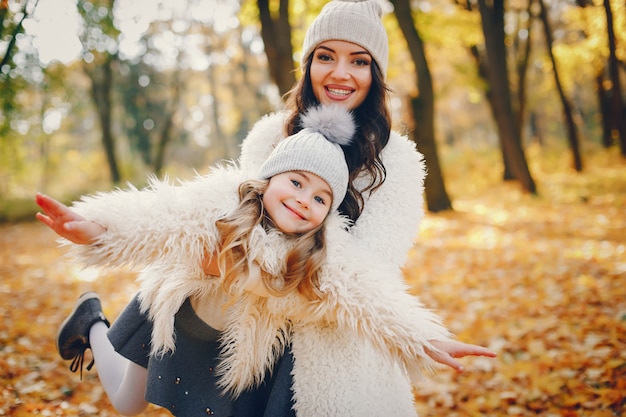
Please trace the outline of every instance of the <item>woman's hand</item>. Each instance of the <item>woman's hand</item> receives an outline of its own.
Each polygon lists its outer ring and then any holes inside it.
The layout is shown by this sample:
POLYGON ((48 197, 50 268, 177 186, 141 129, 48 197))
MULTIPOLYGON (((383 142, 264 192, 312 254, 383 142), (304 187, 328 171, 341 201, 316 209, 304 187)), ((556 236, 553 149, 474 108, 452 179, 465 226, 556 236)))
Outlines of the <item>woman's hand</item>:
POLYGON ((431 340, 430 343, 440 351, 434 351, 427 348, 425 350, 430 357, 437 362, 451 367, 461 373, 464 369, 461 363, 454 358, 461 358, 467 356, 479 356, 496 357, 496 353, 484 347, 455 341, 441 341, 431 340))
POLYGON ((94 243, 99 236, 106 231, 105 227, 95 222, 89 221, 72 211, 68 207, 56 200, 43 194, 37 193, 35 200, 38 206, 42 209, 43 213, 37 213, 36 218, 54 231, 60 236, 67 239, 76 244, 89 244, 94 243))

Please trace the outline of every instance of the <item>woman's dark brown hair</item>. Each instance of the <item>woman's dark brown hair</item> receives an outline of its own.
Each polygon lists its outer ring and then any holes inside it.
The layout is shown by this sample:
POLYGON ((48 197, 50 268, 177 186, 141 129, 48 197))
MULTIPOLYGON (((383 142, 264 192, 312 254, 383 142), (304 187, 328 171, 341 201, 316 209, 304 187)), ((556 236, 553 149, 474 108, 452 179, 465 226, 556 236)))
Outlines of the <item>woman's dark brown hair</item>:
MULTIPOLYGON (((389 90, 385 83, 382 73, 376 62, 372 60, 372 81, 369 93, 361 105, 353 111, 357 129, 350 145, 343 147, 350 174, 350 179, 346 196, 339 207, 339 211, 355 222, 363 210, 364 199, 363 194, 367 192, 372 193, 385 181, 386 171, 379 154, 388 142, 391 128, 391 119, 388 107, 388 94, 389 90), (361 191, 354 186, 355 179, 363 173, 367 173, 370 180, 369 184, 361 191)), ((287 121, 286 134, 291 135, 301 130, 300 118, 306 109, 320 104, 313 92, 310 74, 311 64, 315 51, 305 61, 305 73, 287 95, 287 108, 291 113, 287 121)))

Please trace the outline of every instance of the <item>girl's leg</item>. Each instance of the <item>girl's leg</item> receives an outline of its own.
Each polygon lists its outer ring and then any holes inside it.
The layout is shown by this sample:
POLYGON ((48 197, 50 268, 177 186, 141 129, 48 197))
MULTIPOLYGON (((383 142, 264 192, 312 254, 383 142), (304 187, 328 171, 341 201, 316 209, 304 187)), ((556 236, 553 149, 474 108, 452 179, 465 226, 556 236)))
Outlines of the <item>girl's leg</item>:
POLYGON ((136 415, 140 413, 147 407, 148 403, 144 398, 147 380, 147 370, 129 360, 115 351, 107 335, 108 327, 104 322, 97 322, 91 328, 89 334, 91 348, 101 383, 107 394, 114 408, 123 415, 136 415))
MULTIPOLYGON (((97 294, 92 291, 81 295, 72 311, 62 324, 57 335, 57 348, 62 358, 66 360, 73 359, 69 370, 82 372, 85 350, 91 349, 101 382, 113 406, 121 413, 127 415, 137 415, 146 408, 147 404, 144 398, 147 381, 147 369, 138 365, 116 352, 107 334, 109 323, 102 311, 100 300, 97 294)), ((87 371, 91 368, 92 364, 87 365, 87 371)))

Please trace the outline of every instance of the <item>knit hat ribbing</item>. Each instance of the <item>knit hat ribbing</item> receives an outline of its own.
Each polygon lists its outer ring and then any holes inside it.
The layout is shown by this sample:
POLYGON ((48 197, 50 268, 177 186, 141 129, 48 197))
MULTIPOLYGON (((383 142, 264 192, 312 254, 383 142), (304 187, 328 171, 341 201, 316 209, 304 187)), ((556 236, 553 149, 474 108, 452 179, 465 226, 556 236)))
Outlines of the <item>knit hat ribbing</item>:
POLYGON ((303 66, 307 58, 320 43, 331 40, 339 40, 351 42, 365 48, 372 56, 380 68, 384 77, 386 77, 388 58, 388 36, 381 19, 382 8, 378 0, 330 0, 324 7, 308 29, 304 41, 301 62, 303 66))
POLYGON ((349 171, 343 150, 340 145, 348 145, 355 131, 355 124, 351 114, 346 108, 335 106, 320 106, 309 109, 301 118, 303 129, 299 132, 286 138, 279 143, 262 166, 258 175, 262 179, 268 179, 275 175, 290 171, 299 170, 313 173, 327 182, 332 191, 332 198, 331 211, 336 210, 344 198, 346 193, 349 179, 349 171))

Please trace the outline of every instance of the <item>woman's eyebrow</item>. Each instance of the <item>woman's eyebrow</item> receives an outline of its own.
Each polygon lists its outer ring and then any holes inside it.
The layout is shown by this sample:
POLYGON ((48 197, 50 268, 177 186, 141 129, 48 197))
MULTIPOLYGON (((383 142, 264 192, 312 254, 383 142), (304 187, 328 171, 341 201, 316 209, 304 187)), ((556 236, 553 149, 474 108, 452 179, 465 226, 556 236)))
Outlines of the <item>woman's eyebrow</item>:
MULTIPOLYGON (((363 50, 352 52, 350 52, 350 55, 366 55, 370 56, 371 55, 367 50, 363 49, 363 50)), ((333 53, 336 53, 336 51, 329 47, 323 45, 319 45, 317 49, 323 49, 333 53)))
POLYGON ((331 52, 337 52, 331 48, 328 47, 323 45, 319 45, 317 49, 324 49, 331 52))

